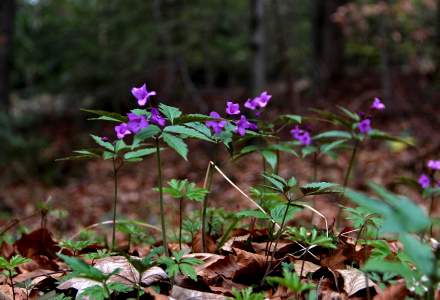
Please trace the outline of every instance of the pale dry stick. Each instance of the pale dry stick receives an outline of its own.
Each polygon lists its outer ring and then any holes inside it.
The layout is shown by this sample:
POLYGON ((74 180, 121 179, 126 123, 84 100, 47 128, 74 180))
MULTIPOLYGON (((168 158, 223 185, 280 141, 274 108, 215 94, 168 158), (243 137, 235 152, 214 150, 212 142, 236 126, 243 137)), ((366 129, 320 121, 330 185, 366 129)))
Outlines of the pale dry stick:
MULTIPOLYGON (((203 200, 202 209, 202 222, 201 226, 202 236, 202 248, 203 252, 207 253, 206 232, 206 215, 208 204, 208 197, 209 193, 207 194, 206 194, 203 200)), ((207 170, 205 176, 204 182, 203 184, 203 188, 209 191, 210 191, 212 182, 212 171, 211 167, 213 163, 211 160, 208 164, 207 170)))
POLYGON ((250 197, 235 184, 215 163, 211 161, 210 163, 221 176, 231 185, 253 205, 267 216, 268 216, 273 224, 279 229, 281 228, 280 226, 259 204, 250 197))
MULTIPOLYGON (((102 225, 113 224, 113 220, 108 220, 106 221, 105 221, 93 224, 88 226, 84 228, 80 231, 75 234, 68 239, 73 240, 80 235, 82 230, 89 230, 98 227, 102 225)), ((135 221, 130 221, 137 225, 155 230, 159 232, 161 232, 161 229, 153 225, 146 223, 135 221)), ((121 223, 119 224, 126 223, 128 222, 126 221, 120 221, 116 220, 116 224, 121 223)))

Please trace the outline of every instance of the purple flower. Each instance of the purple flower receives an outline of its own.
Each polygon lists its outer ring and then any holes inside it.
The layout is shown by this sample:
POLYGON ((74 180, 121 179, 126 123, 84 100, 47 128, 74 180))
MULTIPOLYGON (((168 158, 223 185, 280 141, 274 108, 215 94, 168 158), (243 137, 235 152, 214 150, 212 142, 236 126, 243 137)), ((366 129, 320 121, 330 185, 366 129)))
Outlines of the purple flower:
POLYGON ((110 140, 107 136, 103 136, 102 138, 101 136, 101 140, 104 142, 106 142, 110 140))
POLYGON ((244 115, 241 115, 240 120, 239 120, 235 122, 236 126, 235 131, 237 133, 241 136, 244 136, 246 132, 246 129, 250 129, 253 130, 257 129, 257 126, 254 124, 248 121, 244 115))
POLYGON ((418 180, 418 182, 422 188, 428 188, 430 186, 431 182, 429 177, 425 174, 421 174, 418 180))
POLYGON ((363 134, 367 134, 372 129, 371 126, 371 120, 367 118, 358 123, 357 128, 358 126, 359 131, 363 134))
POLYGON ((136 134, 140 131, 145 128, 149 125, 147 120, 145 116, 141 115, 138 115, 134 113, 128 113, 127 115, 129 120, 127 124, 127 127, 130 132, 134 134, 136 134))
POLYGON ((230 115, 235 115, 240 114, 240 105, 238 103, 234 103, 229 101, 227 103, 226 113, 230 115))
POLYGON ((138 104, 141 106, 145 106, 148 101, 148 98, 151 96, 157 95, 155 91, 148 92, 147 87, 146 89, 146 84, 143 84, 142 86, 138 88, 134 87, 132 88, 131 92, 134 97, 138 100, 138 104))
POLYGON ((299 126, 295 126, 290 132, 292 136, 295 140, 299 141, 301 145, 305 145, 307 146, 311 144, 312 140, 309 132, 305 130, 299 128, 299 126))
POLYGON ((373 102, 370 108, 374 110, 378 110, 381 111, 385 109, 385 105, 382 103, 380 98, 376 97, 375 97, 373 102))
POLYGON ((122 139, 127 135, 131 134, 130 129, 129 131, 128 127, 126 123, 121 123, 121 124, 114 127, 114 129, 116 133, 118 139, 122 139))
POLYGON ((429 160, 427 164, 427 166, 429 169, 436 170, 440 170, 440 160, 429 160))
MULTIPOLYGON (((220 134, 227 122, 224 120, 219 121, 215 121, 211 120, 213 121, 208 121, 206 122, 206 126, 212 128, 215 134, 220 134)), ((210 113, 210 117, 217 118, 221 119, 221 117, 217 112, 213 111, 210 113)))
POLYGON ((156 124, 160 126, 165 126, 166 121, 160 113, 158 109, 156 108, 152 108, 151 111, 151 116, 150 118, 151 122, 156 124))
POLYGON ((267 106, 268 103, 272 96, 273 95, 268 94, 267 91, 263 91, 260 95, 251 100, 252 99, 248 99, 245 103, 244 106, 249 109, 252 110, 261 109, 267 106))

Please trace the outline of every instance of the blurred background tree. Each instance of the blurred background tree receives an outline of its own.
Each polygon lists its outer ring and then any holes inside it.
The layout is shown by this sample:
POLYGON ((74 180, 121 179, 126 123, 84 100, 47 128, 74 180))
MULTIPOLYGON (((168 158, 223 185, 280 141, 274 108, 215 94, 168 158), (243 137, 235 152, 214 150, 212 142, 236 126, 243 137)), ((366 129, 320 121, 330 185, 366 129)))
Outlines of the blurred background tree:
MULTIPOLYGON (((158 99, 184 106, 186 110, 205 112, 220 108, 227 99, 244 100, 262 90, 268 90, 279 100, 272 103, 279 109, 302 113, 310 106, 322 103, 345 103, 354 106, 375 96, 383 97, 394 114, 427 109, 439 101, 440 35, 440 0, 204 0, 0 0, 0 101, 4 114, 0 119, 0 138, 6 139, 13 148, 6 151, 6 146, 0 148, 1 162, 7 153, 21 153, 15 147, 26 150, 28 138, 13 142, 13 138, 25 136, 40 125, 47 126, 49 117, 56 124, 61 121, 78 122, 79 107, 95 107, 118 110, 131 107, 134 103, 129 91, 132 86, 147 82, 149 87, 158 92, 158 99)), ((47 130, 46 138, 53 139, 53 132, 47 130)), ((63 126, 55 126, 58 131, 63 126)))

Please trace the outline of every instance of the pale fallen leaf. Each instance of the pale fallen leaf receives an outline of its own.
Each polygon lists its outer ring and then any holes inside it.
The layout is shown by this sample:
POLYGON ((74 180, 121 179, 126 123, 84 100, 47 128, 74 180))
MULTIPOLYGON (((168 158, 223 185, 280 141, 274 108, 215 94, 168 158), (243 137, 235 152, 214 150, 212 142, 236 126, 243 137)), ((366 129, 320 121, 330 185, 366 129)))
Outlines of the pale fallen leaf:
MULTIPOLYGON (((6 285, 0 285, 0 300, 11 300, 13 299, 12 288, 8 285, 4 284, 6 285)), ((25 289, 16 287, 14 290, 15 292, 15 299, 26 299, 26 291, 25 289)))
MULTIPOLYGON (((100 259, 97 260, 94 267, 106 274, 108 274, 119 268, 119 273, 110 277, 108 282, 119 282, 128 285, 132 285, 134 283, 139 281, 139 273, 129 262, 124 256, 113 256, 100 259)), ((167 274, 165 272, 162 268, 155 266, 142 273, 141 281, 144 285, 148 286, 156 282, 161 281, 168 280, 167 274)), ((79 294, 88 287, 99 284, 98 282, 89 279, 81 278, 72 278, 58 285, 58 289, 64 289, 73 288, 77 289, 79 294)))
POLYGON ((179 300, 185 300, 189 299, 194 300, 223 300, 227 299, 224 296, 211 293, 203 292, 184 288, 174 285, 171 291, 171 292, 170 296, 174 299, 179 300))
POLYGON ((299 274, 303 268, 302 275, 305 276, 309 273, 313 273, 319 269, 321 268, 321 267, 311 262, 307 261, 300 260, 296 260, 293 262, 295 271, 296 272, 299 274), (303 264, 304 262, 304 266, 303 264))
POLYGON ((349 268, 345 269, 341 269, 335 270, 341 274, 344 280, 344 289, 349 297, 366 288, 375 287, 375 283, 368 278, 368 281, 366 281, 365 274, 358 269, 354 268, 349 268))
POLYGON ((220 249, 226 252, 233 252, 232 248, 235 241, 236 242, 243 242, 248 240, 250 236, 250 234, 244 234, 246 235, 239 236, 235 236, 231 238, 226 242, 224 244, 220 249))

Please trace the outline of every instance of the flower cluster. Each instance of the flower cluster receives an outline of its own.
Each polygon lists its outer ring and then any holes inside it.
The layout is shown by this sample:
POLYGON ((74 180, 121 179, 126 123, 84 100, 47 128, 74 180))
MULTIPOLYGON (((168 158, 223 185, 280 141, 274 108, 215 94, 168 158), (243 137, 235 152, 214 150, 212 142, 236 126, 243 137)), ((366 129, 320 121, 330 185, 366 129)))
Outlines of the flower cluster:
MULTIPOLYGON (((122 139, 126 136, 132 134, 136 134, 143 129, 148 127, 150 122, 157 125, 161 126, 165 126, 166 121, 157 108, 151 108, 150 114, 148 120, 146 116, 133 113, 132 112, 127 114, 128 119, 128 123, 122 123, 114 127, 115 132, 118 139, 122 139)), ((149 97, 156 95, 155 91, 148 92, 148 91, 145 84, 138 88, 134 86, 131 90, 132 95, 136 98, 139 105, 144 106, 148 103, 149 97)))
POLYGON ((310 134, 307 130, 301 129, 300 129, 298 125, 289 131, 294 139, 300 142, 301 145, 307 146, 311 144, 312 140, 310 134))
MULTIPOLYGON (((430 174, 422 173, 419 177, 418 182, 423 189, 428 188, 433 184, 431 183, 435 181, 434 176, 436 171, 440 171, 440 160, 429 160, 426 165, 428 169, 430 174)), ((440 187, 440 181, 438 181, 436 186, 440 187)))
MULTIPOLYGON (((362 134, 367 134, 372 130, 371 123, 371 117, 362 113, 358 114, 362 117, 361 121, 357 124, 358 131, 362 134)), ((370 107, 370 111, 382 111, 385 109, 385 105, 382 102, 380 98, 376 97, 375 97, 370 107)))
MULTIPOLYGON (((226 106, 226 114, 232 116, 239 116, 238 120, 233 121, 234 126, 235 124, 234 132, 241 136, 245 135, 247 129, 252 130, 256 130, 258 129, 257 125, 249 121, 244 114, 241 114, 240 105, 239 103, 235 103, 231 101, 227 101, 226 106)), ((257 116, 260 114, 262 109, 266 107, 272 96, 265 91, 258 96, 253 99, 249 99, 245 102, 244 107, 255 112, 257 116)), ((206 122, 206 126, 210 127, 213 131, 217 135, 221 133, 227 124, 227 120, 222 120, 220 114, 215 111, 210 112, 210 116, 220 120, 212 120, 206 122)))

